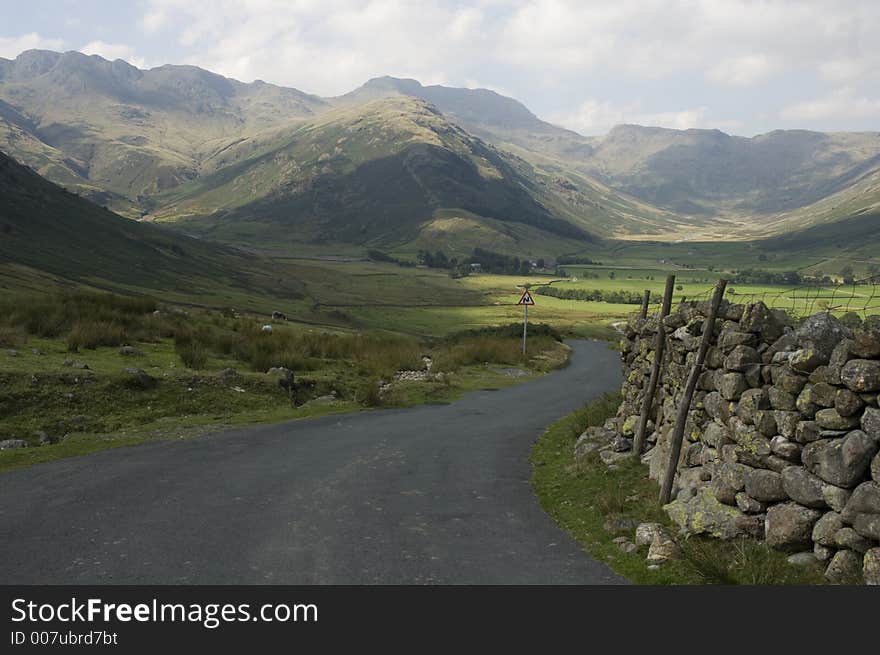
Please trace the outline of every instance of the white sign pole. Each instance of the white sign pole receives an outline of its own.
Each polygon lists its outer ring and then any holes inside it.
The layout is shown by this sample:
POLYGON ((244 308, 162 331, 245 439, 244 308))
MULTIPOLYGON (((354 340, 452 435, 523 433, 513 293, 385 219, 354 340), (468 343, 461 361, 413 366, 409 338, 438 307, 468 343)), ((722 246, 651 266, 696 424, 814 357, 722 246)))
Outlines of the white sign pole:
POLYGON ((528 313, 529 304, 524 304, 524 313, 523 336, 523 341, 522 348, 523 356, 527 355, 526 354, 526 341, 527 335, 528 313))

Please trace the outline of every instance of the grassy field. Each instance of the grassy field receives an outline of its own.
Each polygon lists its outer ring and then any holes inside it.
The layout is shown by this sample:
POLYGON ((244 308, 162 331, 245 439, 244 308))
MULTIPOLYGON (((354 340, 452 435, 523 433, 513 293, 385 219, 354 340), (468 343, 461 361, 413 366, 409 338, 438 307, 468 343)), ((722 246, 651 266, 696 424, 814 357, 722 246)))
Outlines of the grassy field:
POLYGON ((657 522, 666 526, 673 535, 676 531, 657 501, 658 485, 648 478, 646 466, 634 461, 622 464, 612 472, 593 454, 575 462, 573 455, 574 444, 580 433, 589 425, 599 425, 616 411, 620 395, 609 395, 552 424, 534 446, 531 459, 534 469, 532 484, 544 509, 590 553, 633 582, 640 584, 724 584, 728 585, 815 584, 824 582, 820 567, 795 567, 788 564, 785 555, 753 540, 723 541, 696 536, 681 542, 681 557, 649 570, 646 562, 647 546, 627 554, 612 539, 622 535, 632 538, 636 525, 645 522, 657 522))
POLYGON ((546 326, 535 326, 524 357, 517 325, 470 332, 460 330, 443 338, 425 338, 393 332, 320 329, 282 319, 271 321, 271 334, 261 329, 268 319, 252 315, 164 305, 150 298, 76 292, 54 295, 0 298, 0 439, 23 439, 30 447, 0 450, 0 470, 160 437, 175 438, 229 425, 310 417, 327 413, 450 400, 466 390, 500 387, 533 378, 565 364, 569 352, 558 333, 546 326))

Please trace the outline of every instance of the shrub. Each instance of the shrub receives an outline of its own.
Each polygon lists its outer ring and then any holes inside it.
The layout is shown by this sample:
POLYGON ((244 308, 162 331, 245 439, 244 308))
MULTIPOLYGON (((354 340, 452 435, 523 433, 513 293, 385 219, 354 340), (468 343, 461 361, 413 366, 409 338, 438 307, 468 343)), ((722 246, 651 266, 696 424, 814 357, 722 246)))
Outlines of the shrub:
POLYGON ((183 364, 187 367, 193 369, 201 369, 206 367, 208 360, 208 351, 200 335, 188 329, 180 329, 175 336, 175 351, 183 364))
POLYGON ((67 338, 67 347, 69 351, 75 352, 82 348, 93 350, 99 346, 116 346, 123 345, 128 339, 124 327, 112 321, 78 321, 71 328, 67 338))

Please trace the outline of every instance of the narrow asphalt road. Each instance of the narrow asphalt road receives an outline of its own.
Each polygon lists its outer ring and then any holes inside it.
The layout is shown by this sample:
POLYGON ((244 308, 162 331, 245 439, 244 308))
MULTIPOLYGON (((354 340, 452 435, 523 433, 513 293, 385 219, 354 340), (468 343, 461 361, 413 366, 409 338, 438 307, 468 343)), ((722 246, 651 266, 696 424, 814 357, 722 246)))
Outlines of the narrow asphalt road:
POLYGON ((537 380, 497 391, 472 392, 452 404, 358 413, 235 430, 200 438, 115 449, 0 475, 0 584, 141 584, 508 583, 625 583, 602 563, 589 558, 542 510, 530 486, 529 448, 547 425, 595 397, 620 385, 618 355, 601 342, 573 342, 571 366, 537 380))

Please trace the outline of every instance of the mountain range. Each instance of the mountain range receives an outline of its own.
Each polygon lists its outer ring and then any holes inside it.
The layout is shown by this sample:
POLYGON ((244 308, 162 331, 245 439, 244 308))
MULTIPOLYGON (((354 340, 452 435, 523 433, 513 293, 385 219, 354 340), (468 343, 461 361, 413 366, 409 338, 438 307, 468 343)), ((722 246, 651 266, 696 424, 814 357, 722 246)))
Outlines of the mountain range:
POLYGON ((191 66, 164 66, 148 70, 94 56, 31 50, 12 60, 0 59, 0 149, 54 183, 129 218, 161 222, 190 233, 232 243, 284 249, 291 244, 337 242, 402 249, 421 244, 466 243, 514 251, 527 241, 543 238, 554 253, 575 252, 597 240, 751 240, 839 225, 862 236, 880 216, 880 132, 827 134, 791 129, 744 139, 715 130, 677 130, 621 124, 602 137, 586 137, 541 120, 519 102, 488 90, 425 86, 414 80, 379 77, 342 96, 325 98, 259 81, 246 84, 191 66))

